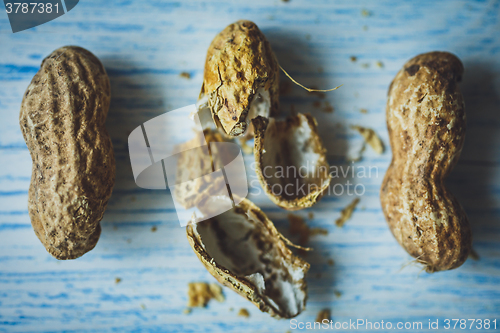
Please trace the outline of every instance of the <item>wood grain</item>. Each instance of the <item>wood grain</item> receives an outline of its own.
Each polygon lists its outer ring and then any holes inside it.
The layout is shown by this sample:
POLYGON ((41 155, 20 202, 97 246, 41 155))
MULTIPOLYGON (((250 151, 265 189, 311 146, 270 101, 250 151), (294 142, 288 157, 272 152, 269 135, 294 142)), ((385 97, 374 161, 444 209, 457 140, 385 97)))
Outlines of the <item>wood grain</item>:
MULTIPOLYGON (((282 67, 303 85, 324 88, 344 85, 323 99, 293 86, 290 93, 281 97, 281 115, 310 111, 315 117, 332 166, 378 167, 378 176, 334 178, 331 185, 364 184, 366 191, 352 217, 341 229, 333 223, 353 196, 328 194, 315 207, 297 214, 315 213, 310 225, 327 229, 330 234, 313 236, 308 244, 316 249, 305 257, 310 263, 308 308, 296 320, 312 323, 319 310, 330 307, 333 321, 364 319, 375 321, 423 321, 451 318, 498 318, 500 309, 500 120, 498 113, 500 98, 500 1, 354 1, 259 0, 237 3, 233 1, 106 1, 86 0, 60 18, 24 32, 12 33, 5 14, 0 15, 0 332, 90 331, 199 332, 284 332, 291 328, 288 320, 276 320, 260 312, 247 301, 224 287, 225 303, 211 302, 206 309, 195 309, 188 315, 182 313, 187 303, 187 283, 193 281, 215 281, 197 259, 186 240, 185 230, 178 225, 169 192, 138 189, 133 180, 127 148, 128 133, 145 121, 170 110, 194 103, 201 87, 206 50, 216 33, 232 22, 244 18, 256 22, 270 42, 282 67), (442 49, 458 55, 466 67, 461 88, 465 99, 468 124, 465 145, 460 161, 447 182, 468 213, 473 232, 473 245, 481 260, 469 260, 457 270, 432 274, 421 272, 392 236, 383 217, 378 198, 380 184, 390 160, 390 151, 378 156, 368 147, 361 162, 352 163, 345 157, 357 154, 363 138, 348 126, 357 125, 373 128, 389 146, 384 114, 388 84, 402 65, 418 53, 442 49), (111 79, 112 100, 107 124, 114 145, 117 167, 116 186, 102 222, 102 236, 95 249, 77 260, 61 263, 48 255, 32 231, 26 206, 32 164, 17 121, 22 95, 46 55, 65 44, 86 47, 101 59, 111 79), (312 103, 328 101, 336 110, 328 114, 312 103), (249 320, 236 315, 242 306, 251 312, 249 320), (180 77, 181 72, 190 72, 191 79, 180 77)), ((250 199, 258 204, 287 237, 287 213, 270 202, 260 189, 252 167, 253 156, 246 156, 247 170, 252 186, 250 199)))

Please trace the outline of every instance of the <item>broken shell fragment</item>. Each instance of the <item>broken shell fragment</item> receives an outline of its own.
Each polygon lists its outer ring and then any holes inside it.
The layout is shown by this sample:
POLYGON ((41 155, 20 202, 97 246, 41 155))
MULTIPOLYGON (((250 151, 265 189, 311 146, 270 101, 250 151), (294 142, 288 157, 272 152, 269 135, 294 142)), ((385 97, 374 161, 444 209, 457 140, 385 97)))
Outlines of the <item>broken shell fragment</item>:
POLYGON ((256 24, 250 21, 240 20, 228 26, 214 38, 207 52, 204 74, 204 79, 197 106, 201 119, 208 119, 207 113, 210 114, 216 126, 229 136, 240 136, 246 132, 247 137, 253 135, 251 127, 247 132, 251 120, 259 115, 267 117, 277 112, 279 104, 279 65, 269 43, 256 24))
MULTIPOLYGON (((261 311, 266 312, 276 317, 289 318, 295 317, 305 309, 307 294, 307 288, 305 277, 310 265, 294 255, 286 245, 284 237, 277 231, 273 223, 268 218, 257 206, 247 199, 243 200, 231 210, 202 222, 189 224, 186 229, 189 242, 197 256, 207 269, 218 281, 254 303, 261 311)), ((210 198, 207 202, 207 208, 217 204, 211 201, 224 200, 219 198, 210 198)))
POLYGON ((176 153, 170 158, 164 159, 164 171, 173 195, 174 203, 181 226, 185 226, 189 223, 197 222, 221 214, 240 202, 248 193, 248 185, 243 156, 239 147, 233 140, 229 140, 218 130, 206 129, 202 132, 198 131, 193 139, 175 146, 176 153), (213 197, 229 199, 229 204, 224 200, 218 200, 223 206, 212 205, 207 207, 206 202, 213 197))
POLYGON ((224 179, 220 174, 212 172, 223 167, 220 160, 213 157, 216 153, 210 150, 220 149, 222 145, 210 145, 210 143, 224 142, 226 141, 221 134, 216 131, 206 129, 203 133, 199 133, 191 140, 181 145, 179 149, 181 152, 177 161, 176 176, 176 184, 173 194, 176 201, 186 209, 192 208, 205 198, 217 193, 226 186, 224 179), (207 145, 203 145, 206 140, 207 145))
POLYGON ((257 175, 260 183, 269 198, 280 207, 290 210, 296 210, 311 207, 320 199, 329 186, 331 179, 328 163, 326 159, 326 151, 318 134, 316 120, 310 114, 300 114, 289 117, 285 120, 281 121, 259 117, 252 120, 255 130, 255 138, 254 149, 257 175))

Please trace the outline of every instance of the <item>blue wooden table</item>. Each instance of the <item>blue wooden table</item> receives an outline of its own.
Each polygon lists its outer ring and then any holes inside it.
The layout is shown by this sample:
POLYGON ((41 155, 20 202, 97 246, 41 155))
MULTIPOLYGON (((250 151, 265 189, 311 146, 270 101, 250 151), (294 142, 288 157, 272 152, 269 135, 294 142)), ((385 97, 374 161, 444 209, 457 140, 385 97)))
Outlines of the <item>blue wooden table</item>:
MULTIPOLYGON (((194 255, 176 219, 170 192, 139 189, 134 182, 128 154, 127 139, 131 130, 157 115, 195 102, 201 86, 206 48, 214 36, 229 23, 243 18, 255 21, 269 40, 282 66, 296 79, 307 86, 328 87, 344 85, 322 99, 295 86, 290 93, 281 97, 281 115, 309 111, 318 119, 320 132, 328 149, 331 166, 376 167, 379 172, 368 177, 340 177, 332 182, 362 184, 365 191, 352 217, 342 229, 333 223, 353 197, 346 194, 325 196, 314 208, 296 213, 305 217, 313 211, 309 226, 328 229, 328 235, 315 235, 308 244, 316 249, 305 257, 310 263, 308 309, 296 318, 297 323, 313 322, 319 309, 330 308, 334 322, 364 321, 393 323, 422 322, 426 332, 430 321, 439 321, 439 329, 444 329, 445 319, 497 319, 498 330, 500 321, 500 1, 346 1, 308 0, 198 1, 87 1, 56 20, 13 35, 2 5, 0 11, 0 332, 95 332, 279 332, 294 331, 290 321, 273 319, 225 287, 226 302, 211 302, 207 308, 197 308, 185 315, 188 281, 215 281, 194 255), (31 171, 31 159, 17 123, 22 95, 46 55, 62 45, 78 45, 89 49, 103 61, 111 80, 112 100, 107 124, 112 137, 117 163, 116 185, 102 223, 102 235, 95 249, 75 261, 56 261, 44 249, 32 230, 26 207, 31 171), (474 235, 474 247, 480 258, 452 271, 427 274, 408 256, 391 235, 382 213, 378 196, 380 184, 391 157, 385 121, 387 87, 397 71, 412 56, 437 49, 456 53, 467 68, 461 86, 465 97, 468 122, 466 142, 460 161, 447 182, 468 212, 474 235), (352 164, 349 159, 358 153, 363 140, 349 125, 361 125, 375 129, 389 149, 381 156, 367 149, 361 161, 352 164), (336 109, 332 114, 322 110, 326 100, 336 109), (250 318, 236 316, 240 308, 249 309, 250 318), (189 72, 190 80, 180 76, 180 72, 189 72)), ((278 208, 254 187, 248 197, 259 205, 286 236, 288 232, 287 212, 278 208)), ((249 179, 255 180, 251 156, 245 156, 249 179)))

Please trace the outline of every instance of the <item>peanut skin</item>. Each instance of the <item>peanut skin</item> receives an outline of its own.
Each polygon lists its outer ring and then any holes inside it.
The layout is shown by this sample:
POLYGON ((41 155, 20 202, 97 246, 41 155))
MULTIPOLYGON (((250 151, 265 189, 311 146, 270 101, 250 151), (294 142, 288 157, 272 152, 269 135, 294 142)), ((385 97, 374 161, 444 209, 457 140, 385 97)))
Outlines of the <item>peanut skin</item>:
POLYGON ((93 249, 99 239, 101 228, 99 223, 102 218, 113 188, 115 179, 115 162, 111 141, 105 127, 105 122, 110 102, 110 89, 109 80, 104 68, 98 59, 90 52, 82 48, 70 46, 58 49, 44 59, 40 69, 25 92, 21 107, 20 120, 21 129, 33 161, 32 175, 28 203, 29 215, 36 234, 49 253, 58 259, 74 259, 93 249))
POLYGON ((408 61, 397 74, 389 88, 386 112, 388 128, 393 157, 382 184, 380 196, 383 212, 394 236, 404 249, 426 267, 427 272, 447 270, 457 268, 465 262, 471 250, 471 232, 467 216, 461 205, 444 184, 445 178, 457 162, 464 143, 466 119, 463 100, 458 84, 463 74, 463 65, 456 56, 445 52, 433 52, 419 55, 408 61))

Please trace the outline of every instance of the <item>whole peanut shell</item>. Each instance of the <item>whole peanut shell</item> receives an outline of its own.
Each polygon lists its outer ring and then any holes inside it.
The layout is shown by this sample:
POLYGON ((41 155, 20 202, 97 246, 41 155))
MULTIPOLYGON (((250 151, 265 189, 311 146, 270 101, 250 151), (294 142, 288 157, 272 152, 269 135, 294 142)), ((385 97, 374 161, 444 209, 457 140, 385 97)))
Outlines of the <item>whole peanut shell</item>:
POLYGON ((36 234, 49 253, 58 259, 73 259, 79 257, 94 248, 99 238, 101 230, 100 223, 113 188, 115 179, 115 162, 111 141, 105 126, 105 122, 110 102, 110 86, 108 77, 104 68, 98 59, 90 52, 80 47, 68 46, 57 49, 44 59, 40 69, 25 92, 20 111, 20 123, 22 132, 33 161, 32 174, 28 204, 30 219, 36 234))
POLYGON ((467 258, 471 250, 471 232, 467 216, 461 205, 444 184, 445 178, 457 162, 464 143, 466 119, 463 99, 458 85, 463 73, 463 65, 456 56, 445 52, 433 52, 419 55, 408 61, 397 74, 390 86, 386 111, 388 128, 393 157, 382 184, 381 191, 381 204, 392 233, 403 248, 425 266, 428 272, 447 270, 459 267, 467 258))

